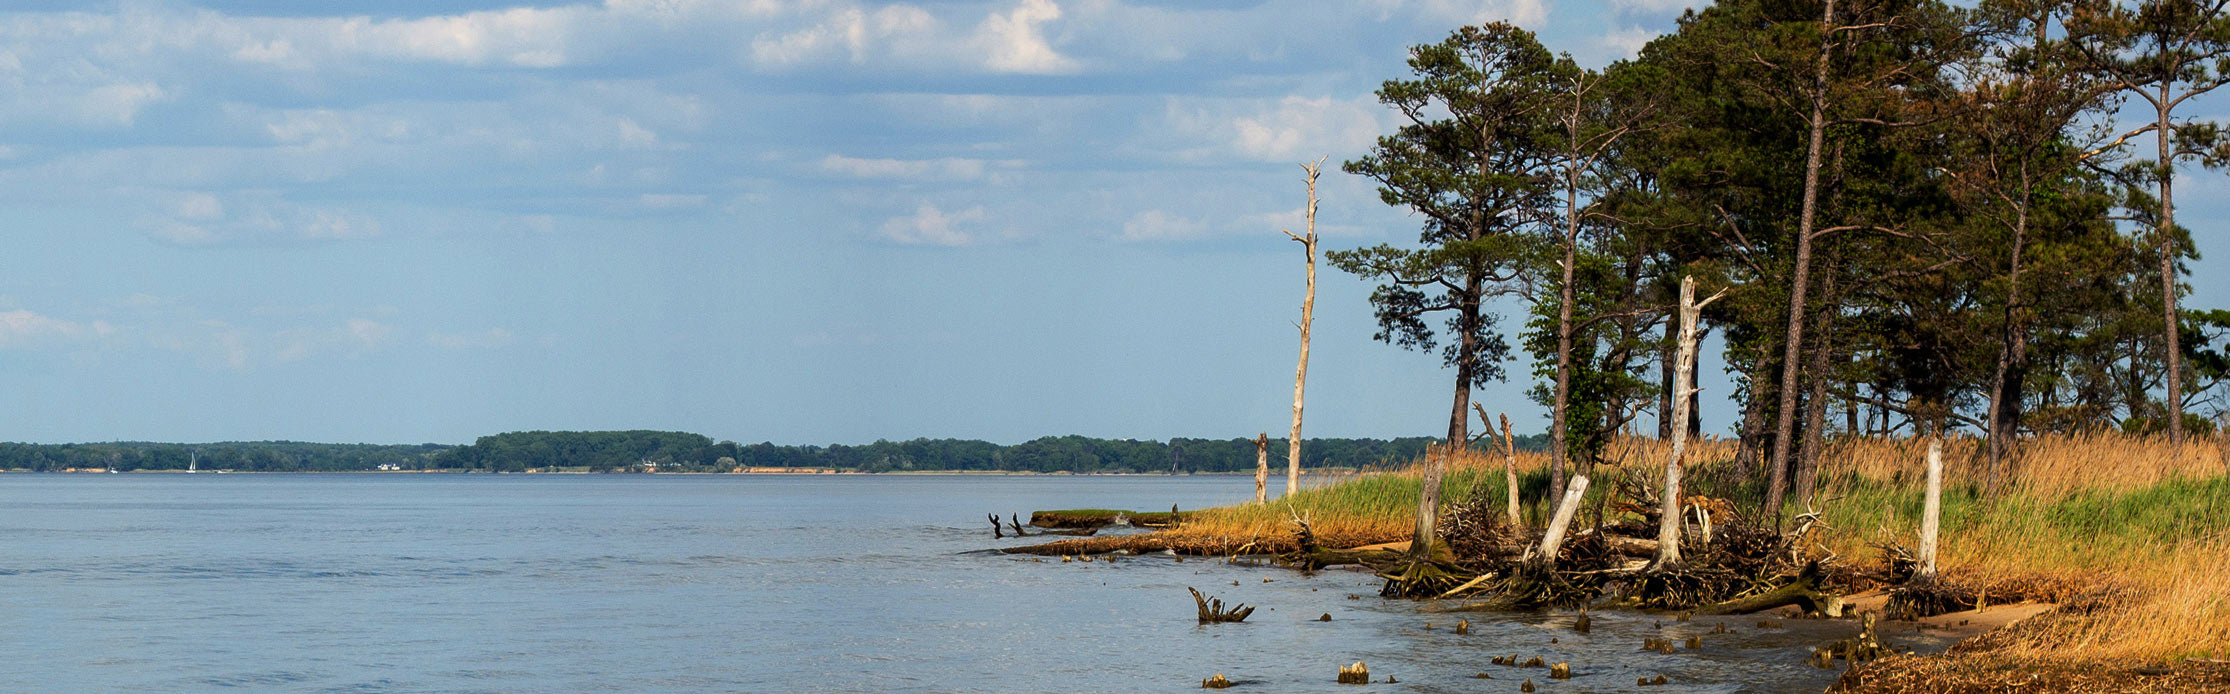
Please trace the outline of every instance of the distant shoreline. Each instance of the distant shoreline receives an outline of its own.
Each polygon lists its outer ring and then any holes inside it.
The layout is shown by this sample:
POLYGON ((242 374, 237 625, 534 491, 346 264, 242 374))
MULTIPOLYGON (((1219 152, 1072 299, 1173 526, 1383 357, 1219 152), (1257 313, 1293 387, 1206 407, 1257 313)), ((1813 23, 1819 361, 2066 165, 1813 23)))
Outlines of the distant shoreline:
MULTIPOLYGON (((1066 472, 959 470, 927 470, 876 472, 828 469, 749 470, 721 472, 595 472, 573 471, 494 471, 459 469, 424 470, 312 470, 290 471, 264 470, 206 470, 192 471, 171 469, 125 470, 113 473, 98 469, 55 470, 44 471, 17 468, 0 470, 0 474, 74 475, 130 474, 139 475, 184 475, 195 474, 256 475, 288 474, 331 475, 558 475, 580 476, 599 475, 624 476, 731 476, 746 475, 769 476, 864 476, 1089 476, 1112 477, 1251 477, 1251 473, 1227 472, 1148 473, 1126 472, 1066 472)), ((1328 474, 1349 474, 1350 470, 1315 470, 1317 476, 1328 474)))

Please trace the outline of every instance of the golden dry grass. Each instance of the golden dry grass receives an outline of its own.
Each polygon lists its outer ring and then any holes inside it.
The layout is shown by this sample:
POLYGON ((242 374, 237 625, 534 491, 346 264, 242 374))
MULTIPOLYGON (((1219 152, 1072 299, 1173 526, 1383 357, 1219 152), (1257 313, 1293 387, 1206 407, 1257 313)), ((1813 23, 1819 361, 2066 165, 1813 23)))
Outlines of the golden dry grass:
MULTIPOLYGON (((2099 660, 2165 660, 2214 654, 2230 645, 2230 480, 2215 442, 2197 439, 2177 448, 2158 438, 2099 432, 2026 439, 2008 462, 1996 495, 1981 495, 1985 470, 1978 439, 1955 437, 1945 443, 1946 493, 1940 560, 1947 579, 1981 587, 1989 594, 2063 600, 2103 585, 2123 588, 2110 604, 2079 619, 2056 620, 2038 633, 2003 646, 2008 655, 2099 660)), ((1293 517, 1307 518, 1327 546, 1350 546, 1407 539, 1414 522, 1419 476, 1412 468, 1316 479, 1292 499, 1200 511, 1168 538, 1191 546, 1286 548, 1293 537, 1293 517)), ((1911 438, 1849 438, 1832 442, 1824 449, 1819 489, 1812 503, 1825 522, 1813 548, 1856 566, 1880 561, 1880 543, 1914 546, 1921 504, 1925 443, 1911 438)), ((1600 481, 1628 474, 1653 485, 1669 447, 1652 439, 1622 438, 1611 444, 1594 476, 1600 481)), ((1503 491, 1502 456, 1465 451, 1452 456, 1442 500, 1452 504, 1476 486, 1499 499, 1503 491)), ((1723 468, 1735 455, 1736 441, 1709 438, 1689 444, 1691 466, 1723 468)), ((1515 460, 1528 495, 1540 496, 1545 454, 1520 452, 1515 460)), ((1541 499, 1528 497, 1528 519, 1541 517, 1541 499)))

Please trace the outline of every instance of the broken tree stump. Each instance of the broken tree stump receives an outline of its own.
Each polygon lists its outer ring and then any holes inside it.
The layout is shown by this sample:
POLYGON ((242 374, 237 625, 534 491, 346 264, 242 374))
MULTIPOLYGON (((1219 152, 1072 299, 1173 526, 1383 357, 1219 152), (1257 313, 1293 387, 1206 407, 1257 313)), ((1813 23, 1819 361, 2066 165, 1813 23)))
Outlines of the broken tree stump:
POLYGON ((1196 602, 1199 623, 1206 624, 1233 622, 1243 622, 1255 609, 1238 603, 1227 610, 1220 599, 1207 598, 1196 589, 1187 587, 1196 602))
POLYGON ((1337 676, 1337 683, 1346 684, 1369 684, 1369 675, 1367 667, 1364 662, 1358 661, 1351 665, 1341 667, 1337 676))

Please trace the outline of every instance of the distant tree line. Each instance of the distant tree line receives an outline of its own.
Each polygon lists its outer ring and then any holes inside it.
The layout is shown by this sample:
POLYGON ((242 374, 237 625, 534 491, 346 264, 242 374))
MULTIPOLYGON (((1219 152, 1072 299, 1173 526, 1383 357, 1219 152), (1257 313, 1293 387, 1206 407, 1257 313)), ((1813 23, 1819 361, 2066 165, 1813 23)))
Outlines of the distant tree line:
MULTIPOLYGON (((868 472, 929 471, 988 471, 1122 473, 1253 471, 1255 464, 1254 440, 1179 438, 1163 441, 1062 436, 1045 437, 1013 445, 958 439, 881 440, 865 445, 795 446, 761 443, 744 445, 686 432, 640 431, 559 432, 530 431, 480 437, 471 445, 418 444, 414 445, 331 444, 280 441, 191 444, 136 442, 69 444, 0 443, 0 469, 59 471, 67 469, 184 470, 197 458, 199 469, 265 472, 371 471, 390 464, 402 469, 522 472, 531 469, 570 469, 594 472, 651 471, 714 472, 739 468, 821 468, 868 472)), ((1405 463, 1421 456, 1431 437, 1388 438, 1317 438, 1303 442, 1303 465, 1312 468, 1358 468, 1405 463)), ((1547 437, 1536 434, 1515 439, 1520 450, 1544 450, 1547 437)))
POLYGON ((0 469, 59 471, 67 469, 164 470, 187 470, 191 464, 201 470, 231 470, 265 472, 310 472, 375 470, 387 463, 406 469, 424 469, 440 454, 456 447, 442 444, 393 445, 313 443, 281 441, 192 444, 129 442, 71 444, 0 443, 0 469))

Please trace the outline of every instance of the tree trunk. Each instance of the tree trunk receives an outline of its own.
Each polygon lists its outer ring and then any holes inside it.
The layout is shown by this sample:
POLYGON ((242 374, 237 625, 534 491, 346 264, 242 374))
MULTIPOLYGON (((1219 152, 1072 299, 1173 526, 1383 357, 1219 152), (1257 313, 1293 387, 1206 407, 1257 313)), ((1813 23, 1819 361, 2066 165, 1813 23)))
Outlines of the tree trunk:
MULTIPOLYGON (((1689 353, 1686 361, 1687 371, 1684 387, 1692 391, 1700 390, 1697 385, 1698 376, 1697 372, 1700 364, 1700 342, 1708 336, 1709 331, 1708 327, 1700 325, 1700 315, 1696 339, 1698 350, 1689 353)), ((1700 438, 1702 431, 1700 408, 1692 404, 1686 419, 1687 436, 1691 439, 1700 438)))
MULTIPOLYGON (((1576 196, 1578 155, 1574 152, 1567 162, 1567 211, 1566 228, 1562 240, 1561 273, 1558 310, 1556 380, 1553 398, 1550 449, 1552 472, 1551 495, 1561 494, 1565 467, 1569 457, 1567 416, 1572 374, 1572 320, 1576 289, 1574 285, 1578 228, 1576 196)), ((1573 135, 1575 142, 1577 136, 1575 124, 1573 135)))
POLYGON ((1679 326, 1677 320, 1667 320, 1664 330, 1663 347, 1660 357, 1660 375, 1661 387, 1658 394, 1658 439, 1671 441, 1675 427, 1680 425, 1673 416, 1673 393, 1682 385, 1676 378, 1678 356, 1678 336, 1679 326))
POLYGON ((1308 205, 1306 209, 1306 235, 1293 237, 1304 245, 1307 263, 1307 278, 1302 319, 1299 327, 1300 343, 1292 408, 1292 420, 1288 443, 1288 470, 1286 495, 1295 494, 1299 488, 1305 382, 1308 368, 1313 316, 1313 303, 1316 290, 1316 258, 1318 238, 1314 228, 1317 206, 1316 183, 1320 173, 1321 158, 1318 163, 1302 165, 1305 172, 1308 192, 1308 205))
POLYGON ((1425 459, 1425 468, 1421 475, 1421 485, 1416 527, 1414 532, 1409 556, 1419 561, 1426 561, 1432 557, 1437 539, 1437 508, 1447 461, 1461 443, 1444 446, 1437 455, 1429 447, 1425 459))
MULTIPOLYGON (((1680 547, 1682 524, 1682 471, 1687 435, 1686 427, 1672 428, 1671 451, 1665 465, 1656 557, 1648 569, 1652 571, 1667 571, 1679 568, 1683 562, 1680 547)), ((1682 385, 1672 394, 1673 402, 1671 421, 1686 421, 1696 390, 1690 385, 1698 337, 1696 327, 1703 306, 1717 299, 1717 295, 1698 303, 1694 295, 1693 277, 1683 277, 1681 285, 1677 311, 1679 328, 1677 370, 1674 382, 1682 385)))
POLYGON ((1519 502, 1518 479, 1514 469, 1514 443, 1507 414, 1501 414, 1500 420, 1504 449, 1504 453, 1507 508, 1507 520, 1512 528, 1522 527, 1519 502))
POLYGON ((1255 503, 1266 503, 1266 490, 1268 475, 1267 450, 1267 435, 1265 431, 1257 437, 1257 469, 1255 475, 1256 490, 1255 495, 1255 503))
POLYGON ((2020 405, 2019 380, 2012 378, 2016 361, 2021 359, 2019 316, 2021 259, 2024 247, 2029 200, 2029 179, 2025 163, 2022 175, 2022 193, 2018 203, 2008 266, 2008 294, 2002 319, 2000 348, 1991 384, 1988 417, 1988 460, 1984 485, 1985 495, 1994 495, 2004 461, 2010 450, 2011 440, 2017 433, 2018 412, 2020 405))
POLYGON ((2180 346, 2180 322, 2178 318, 2175 273, 2176 248, 2172 198, 2173 158, 2170 135, 2171 131, 2169 90, 2173 80, 2162 80, 2159 86, 2160 94, 2158 113, 2158 147, 2162 171, 2160 177, 2160 212, 2158 229, 2164 324, 2163 356, 2166 372, 2167 431, 2171 445, 2179 449, 2183 437, 2180 346))
POLYGON ((1765 504, 1778 525, 1786 486, 1786 476, 1795 423, 1800 349, 1804 332, 1804 320, 1818 193, 1826 115, 1826 94, 1830 57, 1830 30, 1833 23, 1835 0, 1823 3, 1823 13, 1811 101, 1807 155, 1792 277, 1776 425, 1765 504))
POLYGON ((1926 463, 1926 493, 1921 524, 1918 555, 1919 568, 1916 573, 1916 579, 1931 579, 1937 574, 1937 550, 1941 505, 1942 451, 1942 437, 1939 424, 1929 435, 1926 463))
POLYGON ((1833 307, 1839 299, 1834 274, 1830 272, 1824 279, 1823 296, 1826 305, 1822 310, 1822 317, 1814 328, 1808 392, 1805 405, 1805 427, 1795 483, 1799 501, 1809 508, 1819 469, 1826 408, 1828 404, 1827 392, 1831 374, 1829 369, 1835 313, 1833 307))
POLYGON ((1770 396, 1771 383, 1770 368, 1761 354, 1755 368, 1748 373, 1750 393, 1744 404, 1736 462, 1737 467, 1745 478, 1752 478, 1760 469, 1764 455, 1763 451, 1767 437, 1764 429, 1765 409, 1770 396))
POLYGON ((1566 534, 1567 529, 1588 486, 1588 478, 1584 475, 1575 475, 1557 506, 1542 539, 1537 560, 1553 566, 1566 534))

